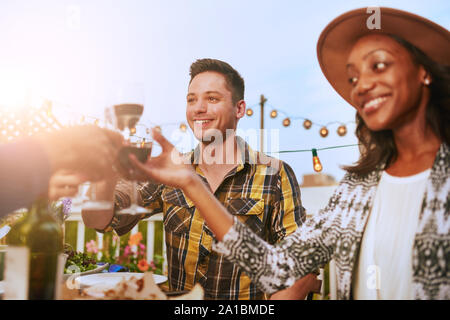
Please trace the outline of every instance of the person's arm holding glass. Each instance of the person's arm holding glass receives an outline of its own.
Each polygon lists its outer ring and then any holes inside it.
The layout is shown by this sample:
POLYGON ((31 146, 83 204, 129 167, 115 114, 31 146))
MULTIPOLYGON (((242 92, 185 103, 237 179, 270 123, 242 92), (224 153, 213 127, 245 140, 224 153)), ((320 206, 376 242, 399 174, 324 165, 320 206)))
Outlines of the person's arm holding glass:
MULTIPOLYGON (((315 232, 314 226, 305 223, 295 232, 276 245, 270 245, 255 234, 231 215, 227 210, 214 196, 208 188, 196 174, 191 165, 183 163, 182 157, 174 147, 157 131, 153 130, 154 138, 161 146, 163 150, 159 156, 148 160, 146 164, 142 164, 131 155, 130 157, 137 168, 150 179, 181 189, 195 204, 204 218, 208 226, 213 231, 218 241, 225 241, 234 248, 241 245, 241 251, 238 250, 232 254, 219 244, 214 245, 231 261, 237 264, 268 294, 273 294, 294 284, 299 279, 316 270, 328 262, 331 252, 327 247, 317 248, 321 252, 316 260, 312 261, 309 253, 311 246, 318 242, 316 238, 326 238, 326 227, 319 232, 315 232), (264 270, 259 262, 263 261, 271 267, 264 270), (299 246, 305 249, 303 253, 298 251, 299 246), (289 250, 292 246, 296 250, 289 250)), ((324 224, 316 218, 314 222, 320 224, 324 224)))
POLYGON ((0 149, 0 200, 1 204, 0 215, 6 214, 28 205, 39 195, 48 192, 50 179, 57 171, 64 170, 76 172, 93 180, 97 180, 102 177, 112 175, 113 160, 123 142, 123 138, 117 133, 94 126, 78 126, 70 128, 66 128, 54 133, 48 133, 24 139, 16 142, 3 145, 0 149))
POLYGON ((155 138, 163 147, 163 154, 143 165, 135 161, 135 165, 155 180, 181 188, 195 204, 219 242, 215 242, 213 248, 231 262, 240 266, 253 281, 269 294, 293 285, 297 280, 333 259, 336 263, 336 293, 338 299, 448 299, 448 276, 445 272, 446 260, 442 250, 448 246, 450 232, 445 223, 448 212, 449 185, 450 137, 447 124, 449 120, 448 105, 450 39, 448 30, 422 17, 392 8, 382 8, 384 29, 380 32, 365 28, 368 17, 365 7, 345 13, 333 20, 322 32, 317 45, 319 62, 324 73, 336 91, 356 110, 357 135, 361 152, 358 162, 344 168, 347 172, 336 189, 327 206, 279 244, 272 246, 265 242, 227 212, 188 166, 173 161, 176 150, 162 137, 155 133, 155 138))
POLYGON ((153 186, 147 182, 142 185, 138 183, 133 173, 133 168, 128 157, 129 154, 133 154, 143 163, 151 155, 152 145, 152 139, 148 132, 139 132, 138 125, 144 110, 144 88, 142 83, 122 83, 114 87, 115 90, 111 94, 109 103, 105 110, 105 119, 107 124, 124 136, 125 143, 119 151, 117 158, 118 162, 117 174, 97 183, 91 185, 94 189, 96 199, 110 204, 110 207, 99 210, 87 210, 83 204, 82 216, 84 222, 87 227, 95 229, 99 232, 106 232, 114 229, 119 235, 125 234, 144 217, 160 212, 157 200, 154 204, 143 203, 142 199, 147 199, 159 198, 151 195, 158 191, 158 186, 153 186), (145 198, 140 194, 145 192, 145 198))

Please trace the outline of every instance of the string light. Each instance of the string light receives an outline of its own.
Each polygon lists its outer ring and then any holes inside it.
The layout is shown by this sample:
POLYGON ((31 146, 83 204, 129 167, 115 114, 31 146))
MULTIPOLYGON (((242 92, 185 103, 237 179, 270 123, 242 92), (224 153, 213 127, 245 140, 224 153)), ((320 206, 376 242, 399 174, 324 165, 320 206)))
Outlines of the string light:
POLYGON ((337 130, 337 134, 342 137, 343 136, 345 136, 347 132, 347 129, 345 125, 340 125, 342 126, 339 126, 337 130))
POLYGON ((290 153, 312 152, 313 156, 313 168, 316 172, 320 172, 323 168, 319 158, 318 159, 317 151, 343 148, 359 146, 359 144, 351 144, 349 145, 341 145, 328 147, 298 150, 288 150, 273 152, 266 152, 269 154, 278 153, 276 154, 289 153, 290 153))
POLYGON ((324 138, 328 136, 329 131, 328 130, 326 127, 322 127, 320 130, 320 133, 321 137, 325 137, 324 138))
MULTIPOLYGON (((273 108, 270 113, 270 118, 274 119, 277 118, 279 113, 283 114, 287 117, 283 119, 282 124, 285 127, 289 127, 292 121, 298 119, 303 119, 303 125, 304 129, 308 130, 314 125, 320 125, 321 127, 319 134, 324 138, 328 136, 329 133, 328 126, 339 122, 335 121, 327 124, 314 123, 309 119, 301 117, 291 117, 284 112, 273 108)), ((341 123, 341 124, 337 130, 337 134, 342 137, 346 135, 347 131, 346 125, 341 123)), ((250 117, 253 116, 254 112, 252 108, 246 108, 246 115, 250 117)), ((353 120, 349 122, 354 122, 353 120)))
POLYGON ((0 143, 13 140, 25 136, 31 136, 40 132, 51 132, 62 128, 63 127, 56 119, 51 111, 51 101, 46 101, 41 107, 35 108, 34 107, 26 108, 22 110, 14 112, 2 112, 4 116, 0 125, 0 143))
POLYGON ((303 127, 308 130, 309 129, 311 128, 312 124, 312 122, 310 120, 306 119, 305 119, 303 123, 303 127))
POLYGON ((323 167, 317 154, 317 149, 313 148, 315 149, 312 149, 313 161, 313 167, 314 171, 319 172, 321 172, 323 168, 323 167))
POLYGON ((275 118, 276 118, 278 114, 277 111, 278 110, 272 110, 270 114, 270 117, 274 119, 275 118))
MULTIPOLYGON (((9 111, 3 110, 0 106, 0 143, 12 140, 14 138, 22 136, 31 136, 36 133, 45 131, 49 132, 65 127, 58 122, 52 110, 54 105, 53 101, 44 98, 41 106, 34 105, 24 109, 19 111, 9 111)), ((100 126, 100 118, 87 115, 74 113, 76 114, 72 114, 78 121, 69 120, 71 125, 83 124, 90 123, 100 126)), ((187 132, 187 125, 184 123, 168 123, 162 125, 177 125, 182 132, 187 132)), ((137 131, 136 128, 130 128, 130 135, 136 135, 137 131)), ((147 134, 150 134, 151 129, 144 125, 142 125, 145 129, 147 134)), ((64 104, 58 103, 58 106, 73 109, 69 106, 64 104)), ((155 129, 162 132, 161 126, 157 125, 155 129)))

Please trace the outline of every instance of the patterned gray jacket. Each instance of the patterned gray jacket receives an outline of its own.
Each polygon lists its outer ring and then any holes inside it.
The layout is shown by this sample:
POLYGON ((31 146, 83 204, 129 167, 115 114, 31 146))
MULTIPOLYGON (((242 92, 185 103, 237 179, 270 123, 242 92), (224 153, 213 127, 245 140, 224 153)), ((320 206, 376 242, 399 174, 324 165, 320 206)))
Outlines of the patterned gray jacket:
MULTIPOLYGON (((267 293, 273 293, 290 286, 298 279, 326 264, 333 258, 336 263, 338 299, 352 299, 352 279, 357 261, 363 234, 383 168, 379 169, 362 178, 354 174, 347 173, 336 189, 325 208, 277 245, 269 245, 236 220, 233 226, 221 242, 215 242, 214 249, 224 254, 226 258, 237 264, 267 293)), ((426 187, 413 246, 413 298, 418 299, 450 299, 450 222, 449 218, 450 204, 450 147, 446 144, 442 144, 435 159, 426 187)))

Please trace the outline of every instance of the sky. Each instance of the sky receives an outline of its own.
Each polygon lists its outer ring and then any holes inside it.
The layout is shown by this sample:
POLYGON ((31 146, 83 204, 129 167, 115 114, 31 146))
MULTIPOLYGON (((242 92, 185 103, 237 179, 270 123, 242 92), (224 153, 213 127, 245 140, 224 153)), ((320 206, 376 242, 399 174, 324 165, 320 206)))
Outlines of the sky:
MULTIPOLYGON (((1 0, 0 5, 0 101, 8 95, 30 92, 53 101, 55 114, 63 119, 70 117, 77 120, 82 116, 101 118, 114 84, 122 82, 141 82, 145 89, 145 110, 141 122, 146 125, 157 124, 161 126, 165 135, 183 152, 196 145, 191 133, 180 134, 178 124, 185 121, 186 97, 190 64, 199 58, 215 58, 228 62, 243 76, 246 85, 245 100, 254 111, 254 116, 241 119, 238 127, 245 132, 259 128, 260 111, 258 103, 262 94, 267 98, 265 110, 265 128, 277 132, 279 142, 274 151, 304 150, 356 144, 353 120, 356 113, 330 86, 321 72, 316 56, 316 44, 321 31, 332 19, 349 10, 370 6, 386 6, 404 10, 421 15, 447 28, 450 26, 450 2, 445 0, 413 1, 299 1, 235 0, 221 1, 207 0, 173 1, 123 0, 53 0, 1 0), (314 125, 309 131, 302 128, 302 120, 294 120, 287 129, 280 123, 285 116, 310 119, 314 124, 325 124, 337 121, 348 123, 346 136, 340 137, 336 134, 337 124, 330 125, 328 138, 319 137, 320 125, 314 125), (275 120, 268 116, 273 108, 280 112, 275 120)), ((339 166, 354 163, 359 157, 357 146, 318 151, 325 172, 340 180, 345 173, 339 166)), ((303 175, 313 173, 311 152, 271 154, 285 161, 293 168, 300 184, 303 175)), ((259 143, 250 144, 254 148, 259 150, 259 143)))

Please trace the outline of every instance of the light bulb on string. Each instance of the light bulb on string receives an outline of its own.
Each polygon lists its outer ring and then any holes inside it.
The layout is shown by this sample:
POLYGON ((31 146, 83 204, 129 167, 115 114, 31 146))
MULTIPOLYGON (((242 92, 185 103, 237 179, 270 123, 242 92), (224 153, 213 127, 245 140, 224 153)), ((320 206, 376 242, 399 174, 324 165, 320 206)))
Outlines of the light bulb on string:
POLYGON ((252 116, 253 114, 253 110, 250 108, 249 107, 246 111, 247 116, 252 116))
POLYGON ((134 127, 133 126, 130 130, 130 134, 133 135, 136 133, 136 128, 134 127))
POLYGON ((312 123, 309 119, 305 119, 303 123, 304 128, 308 130, 309 129, 311 128, 312 124, 312 123))
POLYGON ((347 129, 345 125, 342 125, 338 127, 337 132, 340 137, 341 135, 341 137, 346 135, 347 131, 347 129))
POLYGON ((186 132, 187 128, 186 124, 182 123, 181 123, 179 128, 181 128, 179 129, 183 132, 186 132))
POLYGON ((291 122, 289 118, 285 118, 282 123, 284 127, 286 127, 290 126, 290 124, 291 122))
POLYGON ((329 132, 327 128, 326 127, 322 127, 320 130, 320 133, 321 137, 325 138, 326 137, 327 137, 329 132))
POLYGON ((278 114, 277 111, 278 110, 272 110, 270 114, 271 119, 272 118, 276 118, 278 114))
POLYGON ((141 147, 142 148, 146 147, 145 146, 145 138, 142 138, 141 147))
POLYGON ((314 171, 319 172, 321 172, 323 168, 323 167, 321 163, 317 153, 317 149, 312 149, 313 161, 313 167, 314 171))

